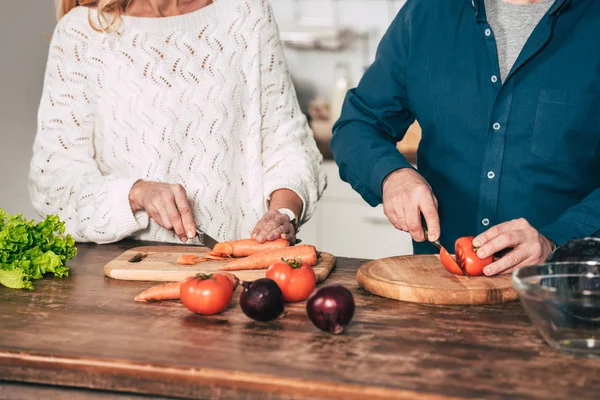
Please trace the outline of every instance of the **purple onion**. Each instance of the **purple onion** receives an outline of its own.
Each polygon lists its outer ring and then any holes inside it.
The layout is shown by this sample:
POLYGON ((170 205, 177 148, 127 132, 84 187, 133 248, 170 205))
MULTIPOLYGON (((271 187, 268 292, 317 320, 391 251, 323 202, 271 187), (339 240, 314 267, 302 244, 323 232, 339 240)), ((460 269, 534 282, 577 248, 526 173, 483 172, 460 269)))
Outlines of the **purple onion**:
POLYGON ((341 285, 333 285, 320 288, 307 302, 307 312, 314 325, 322 331, 334 334, 339 334, 343 332, 352 319, 355 311, 355 303, 352 295, 350 291, 341 285))
POLYGON ((278 317, 284 311, 284 300, 282 292, 276 282, 267 278, 262 278, 251 282, 242 282, 243 289, 239 301, 241 308, 245 315, 254 320, 264 322, 272 320, 278 317))

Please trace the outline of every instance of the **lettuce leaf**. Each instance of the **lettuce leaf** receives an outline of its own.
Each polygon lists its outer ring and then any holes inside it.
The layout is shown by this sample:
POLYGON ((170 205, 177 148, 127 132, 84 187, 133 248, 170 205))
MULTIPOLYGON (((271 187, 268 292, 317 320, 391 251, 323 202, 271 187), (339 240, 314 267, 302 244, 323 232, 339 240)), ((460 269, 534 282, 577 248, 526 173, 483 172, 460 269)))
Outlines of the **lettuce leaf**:
POLYGON ((33 220, 27 221, 20 214, 9 216, 0 207, 0 284, 13 289, 33 289, 33 280, 41 279, 47 274, 52 274, 56 277, 61 278, 69 275, 69 270, 65 263, 76 255, 75 240, 69 235, 63 236, 65 229, 64 224, 57 215, 50 215, 43 221, 36 224, 33 220))

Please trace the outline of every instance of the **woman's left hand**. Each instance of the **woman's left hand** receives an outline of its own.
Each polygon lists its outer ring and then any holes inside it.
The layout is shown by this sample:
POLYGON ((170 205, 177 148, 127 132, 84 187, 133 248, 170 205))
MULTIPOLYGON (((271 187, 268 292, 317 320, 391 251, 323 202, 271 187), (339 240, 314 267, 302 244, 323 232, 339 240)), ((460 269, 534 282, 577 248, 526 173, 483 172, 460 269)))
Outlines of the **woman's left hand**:
POLYGON ((261 243, 274 240, 281 238, 288 240, 292 246, 296 241, 296 232, 288 216, 277 211, 273 210, 268 212, 259 220, 251 234, 251 238, 256 240, 257 242, 261 243))

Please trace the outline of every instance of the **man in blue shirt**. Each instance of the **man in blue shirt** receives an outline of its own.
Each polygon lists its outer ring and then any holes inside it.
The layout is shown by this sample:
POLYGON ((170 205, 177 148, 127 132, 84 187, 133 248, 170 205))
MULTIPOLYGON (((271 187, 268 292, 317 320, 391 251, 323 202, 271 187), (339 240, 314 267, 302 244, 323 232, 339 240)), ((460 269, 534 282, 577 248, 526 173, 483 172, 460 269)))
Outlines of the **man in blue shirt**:
POLYGON ((436 250, 425 238, 421 223, 421 213, 429 228, 429 240, 440 239, 443 246, 453 249, 454 240, 461 236, 476 236, 474 243, 481 258, 506 250, 506 254, 483 271, 488 276, 544 261, 554 247, 574 238, 597 235, 600 227, 600 0, 408 0, 381 41, 376 58, 357 87, 348 93, 341 116, 335 125, 331 146, 342 177, 372 206, 383 203, 385 213, 395 227, 413 235, 415 253, 431 253, 436 250), (416 118, 422 129, 422 138, 417 155, 418 173, 397 150, 396 145, 416 118), (524 15, 514 26, 509 21, 524 15))

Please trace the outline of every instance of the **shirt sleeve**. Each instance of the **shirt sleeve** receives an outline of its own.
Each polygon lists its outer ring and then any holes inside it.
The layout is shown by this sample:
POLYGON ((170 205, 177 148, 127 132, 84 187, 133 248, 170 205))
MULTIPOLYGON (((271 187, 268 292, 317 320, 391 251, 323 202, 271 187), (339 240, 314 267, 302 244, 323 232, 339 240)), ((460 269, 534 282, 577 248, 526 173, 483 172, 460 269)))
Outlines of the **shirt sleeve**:
POLYGON ((137 179, 132 177, 104 175, 94 158, 94 111, 91 105, 92 97, 88 89, 88 80, 94 78, 86 74, 85 57, 88 44, 71 25, 68 14, 57 25, 50 46, 44 81, 43 92, 38 113, 38 122, 29 174, 29 191, 33 206, 40 215, 57 214, 65 222, 67 231, 79 242, 108 243, 118 241, 147 226, 148 218, 144 212, 134 215, 129 205, 129 191, 137 179))
POLYGON ((290 189, 302 199, 303 210, 298 222, 303 223, 309 220, 314 213, 317 203, 326 187, 326 178, 322 165, 323 157, 319 151, 305 116, 301 112, 281 44, 278 30, 270 4, 267 0, 260 0, 262 4, 263 20, 264 25, 261 30, 261 58, 260 62, 262 91, 261 96, 263 168, 263 183, 264 197, 268 200, 273 192, 279 189, 290 189))
POLYGON ((331 146, 336 161, 340 170, 340 177, 347 182, 373 207, 382 202, 382 184, 387 175, 399 168, 413 167, 397 149, 396 144, 402 140, 408 129, 415 119, 408 107, 406 84, 410 37, 410 17, 412 2, 408 1, 401 10, 380 42, 374 62, 367 70, 356 88, 349 91, 346 97, 340 118, 335 124, 331 146))
POLYGON ((563 245, 571 239, 592 236, 597 236, 600 232, 600 187, 584 198, 581 202, 565 211, 555 222, 540 229, 540 233, 550 239, 557 245, 563 245))

